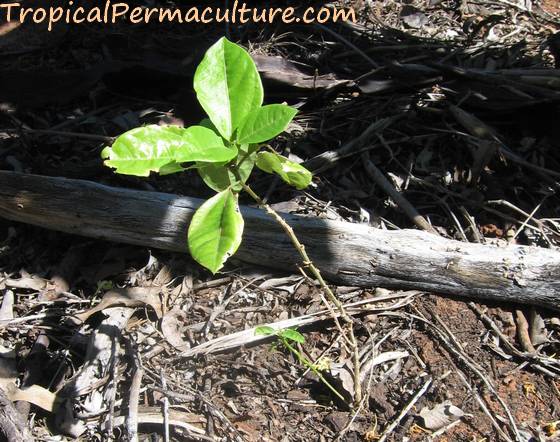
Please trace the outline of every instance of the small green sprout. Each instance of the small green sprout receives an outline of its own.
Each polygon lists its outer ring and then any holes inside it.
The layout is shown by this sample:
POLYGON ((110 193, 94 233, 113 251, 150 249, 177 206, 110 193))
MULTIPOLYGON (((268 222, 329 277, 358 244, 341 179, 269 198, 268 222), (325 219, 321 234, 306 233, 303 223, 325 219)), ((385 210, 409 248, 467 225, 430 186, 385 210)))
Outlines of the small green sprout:
POLYGON ((113 282, 109 280, 102 280, 97 282, 97 287, 94 296, 98 295, 100 293, 113 289, 113 282))
POLYGON ((283 346, 291 352, 298 360, 301 364, 312 371, 321 381, 328 388, 342 401, 346 403, 345 399, 326 379, 321 372, 326 370, 330 367, 326 364, 326 358, 320 358, 316 365, 308 359, 298 350, 291 344, 295 343, 300 344, 305 344, 305 337, 299 332, 292 328, 277 330, 269 326, 260 326, 255 328, 255 336, 273 336, 277 338, 283 346))
POLYGON ((284 104, 263 105, 264 92, 260 76, 253 60, 243 48, 223 37, 207 51, 194 76, 194 88, 199 102, 209 116, 198 125, 186 128, 150 125, 133 129, 119 136, 112 145, 105 148, 101 153, 107 167, 114 168, 116 173, 146 177, 152 172, 164 175, 180 172, 189 169, 196 169, 206 184, 218 193, 200 206, 193 216, 188 229, 188 245, 192 258, 215 274, 219 271, 229 257, 235 253, 241 243, 244 226, 244 221, 239 209, 238 196, 241 190, 249 191, 246 182, 255 166, 265 172, 277 174, 282 180, 298 189, 305 189, 311 182, 312 174, 302 166, 272 151, 260 151, 263 144, 286 130, 298 110, 284 104))

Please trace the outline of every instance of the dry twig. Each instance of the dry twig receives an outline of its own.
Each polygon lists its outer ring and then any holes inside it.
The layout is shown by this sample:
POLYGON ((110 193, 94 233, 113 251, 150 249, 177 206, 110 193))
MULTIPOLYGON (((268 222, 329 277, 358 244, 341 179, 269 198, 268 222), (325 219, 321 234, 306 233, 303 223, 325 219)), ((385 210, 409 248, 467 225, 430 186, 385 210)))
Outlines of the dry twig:
POLYGON ((385 442, 402 420, 420 399, 428 390, 432 382, 432 378, 428 378, 423 385, 415 394, 413 397, 401 411, 395 420, 392 421, 389 425, 384 431, 381 436, 378 440, 378 442, 385 442))

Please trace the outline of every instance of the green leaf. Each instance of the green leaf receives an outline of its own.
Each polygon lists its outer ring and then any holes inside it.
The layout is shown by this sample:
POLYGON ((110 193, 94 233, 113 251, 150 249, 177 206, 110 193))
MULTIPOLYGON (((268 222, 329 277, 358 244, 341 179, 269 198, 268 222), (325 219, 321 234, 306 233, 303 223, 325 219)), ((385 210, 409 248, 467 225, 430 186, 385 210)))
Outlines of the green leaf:
POLYGON ((236 252, 241 242, 244 224, 242 216, 239 210, 237 195, 228 189, 217 194, 208 200, 195 212, 188 229, 188 244, 191 255, 195 260, 214 274, 220 270, 227 259, 236 252))
POLYGON ((220 133, 226 139, 230 141, 234 132, 251 112, 261 106, 263 101, 263 89, 260 77, 254 62, 248 53, 241 47, 224 38, 222 38, 208 50, 196 71, 194 78, 194 87, 198 100, 220 133))
POLYGON ((256 165, 262 170, 268 173, 276 173, 287 183, 295 187, 300 190, 305 188, 310 184, 313 174, 304 167, 284 157, 273 152, 259 152, 257 156, 256 165))
POLYGON ((213 131, 217 134, 219 134, 219 132, 215 126, 209 118, 204 118, 199 122, 199 126, 202 126, 207 128, 213 131))
POLYGON ((235 178, 225 165, 221 164, 200 162, 196 165, 199 174, 205 183, 212 189, 217 192, 219 192, 229 188, 235 180, 235 178))
MULTIPOLYGON (((200 176, 209 187, 218 192, 224 190, 229 187, 235 191, 240 191, 242 187, 234 174, 223 164, 198 162, 197 166, 200 176)), ((257 146, 240 146, 238 157, 236 163, 242 182, 247 181, 255 165, 256 158, 257 146)))
POLYGON ((176 159, 177 162, 192 162, 196 161, 215 162, 226 162, 231 160, 238 155, 237 149, 233 147, 227 147, 224 143, 223 139, 212 130, 202 126, 192 126, 183 130, 182 134, 183 145, 179 150, 176 159))
POLYGON ((281 104, 273 104, 261 107, 249 114, 244 122, 238 130, 236 138, 238 142, 243 144, 248 143, 252 144, 265 142, 275 137, 284 131, 297 113, 297 110, 289 106, 281 104))
POLYGON ((159 174, 162 175, 168 175, 180 172, 187 170, 187 169, 183 167, 178 163, 173 161, 173 162, 167 164, 163 166, 159 169, 159 174))
POLYGON ((116 169, 117 173, 140 176, 148 176, 151 171, 157 172, 167 164, 175 162, 176 155, 183 143, 180 133, 182 129, 178 127, 150 125, 133 129, 126 132, 117 138, 111 147, 106 147, 101 154, 105 165, 116 169))
POLYGON ((276 331, 275 329, 269 326, 259 326, 255 328, 255 333, 254 331, 255 336, 266 336, 273 335, 277 332, 276 331))
POLYGON ((225 147, 222 139, 211 130, 200 126, 195 126, 185 129, 174 126, 164 126, 150 125, 133 129, 123 134, 116 139, 112 146, 104 148, 101 154, 106 166, 115 168, 117 173, 140 176, 148 176, 151 171, 167 174, 176 172, 181 170, 178 163, 195 161, 218 162, 229 161, 237 155, 237 149, 225 147))
POLYGON ((295 329, 287 329, 280 331, 278 334, 281 338, 293 341, 299 343, 303 344, 305 341, 305 337, 295 329))

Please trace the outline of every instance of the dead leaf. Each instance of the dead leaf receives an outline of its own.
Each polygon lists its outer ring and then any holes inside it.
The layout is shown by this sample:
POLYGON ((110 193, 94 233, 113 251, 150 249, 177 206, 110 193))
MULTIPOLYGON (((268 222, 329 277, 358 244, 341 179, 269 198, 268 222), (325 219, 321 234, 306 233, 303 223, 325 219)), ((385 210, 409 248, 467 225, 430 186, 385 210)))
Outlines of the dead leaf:
POLYGON ((6 395, 11 401, 25 401, 37 406, 46 411, 53 412, 55 409, 59 400, 56 394, 38 385, 33 385, 24 389, 20 389, 15 386, 15 384, 12 384, 5 389, 6 395))
POLYGON ((427 16, 422 12, 416 8, 407 4, 402 10, 401 15, 402 20, 407 26, 411 28, 418 29, 423 27, 427 24, 429 20, 427 16))
POLYGON ((345 395, 353 401, 354 399, 354 394, 355 390, 354 387, 353 366, 352 361, 349 359, 343 362, 331 364, 331 368, 330 370, 331 374, 340 381, 341 386, 344 391, 345 395))
POLYGON ((328 415, 325 419, 326 422, 329 423, 333 430, 337 433, 341 432, 345 428, 348 423, 349 418, 347 412, 335 411, 328 415))
POLYGON ((472 183, 477 183, 480 176, 482 172, 490 162, 498 151, 499 147, 498 143, 493 141, 484 140, 480 140, 477 147, 473 153, 472 178, 471 177, 472 183))
POLYGON ((154 279, 152 286, 163 286, 169 284, 172 280, 173 278, 172 273, 170 269, 167 265, 163 265, 154 279))
POLYGON ((54 410, 57 400, 56 394, 51 392, 43 387, 37 385, 33 385, 27 388, 23 389, 18 388, 16 384, 18 376, 16 366, 15 353, 13 350, 0 346, 0 387, 11 401, 25 401, 33 404, 47 411, 51 412, 54 410))
POLYGON ((22 24, 18 21, 10 21, 0 25, 0 37, 4 37, 11 32, 18 28, 22 24))
POLYGON ((365 382, 369 377, 369 374, 374 367, 393 361, 398 361, 402 359, 406 358, 410 356, 409 352, 405 351, 389 351, 378 354, 362 364, 361 371, 361 383, 365 382))
POLYGON ((441 429, 463 417, 465 413, 459 408, 453 405, 448 400, 431 409, 425 406, 420 412, 419 415, 423 420, 423 427, 432 431, 436 431, 441 429))
POLYGON ((14 384, 14 387, 18 376, 18 373, 16 369, 15 352, 14 350, 4 347, 0 345, 0 387, 5 391, 10 384, 14 384))
MULTIPOLYGON (((202 426, 206 425, 206 419, 202 416, 196 415, 173 409, 169 409, 169 425, 184 429, 186 431, 191 434, 198 435, 205 435, 205 430, 193 424, 198 424, 202 426)), ((138 414, 138 424, 153 424, 164 425, 164 418, 161 412, 161 409, 157 407, 139 407, 138 414)), ((115 418, 115 425, 121 425, 125 424, 125 416, 119 416, 115 418)))
POLYGON ((280 278, 272 278, 268 279, 260 284, 259 287, 264 290, 268 290, 272 289, 281 290, 285 291, 291 294, 295 293, 298 287, 303 283, 304 279, 300 276, 292 276, 280 278))
POLYGON ((150 253, 148 257, 148 261, 145 266, 138 270, 130 274, 129 279, 130 283, 134 285, 144 285, 152 280, 152 273, 159 268, 159 260, 150 253))
POLYGON ((256 64, 260 74, 264 80, 280 83, 291 88, 310 89, 322 89, 351 83, 347 80, 339 80, 333 74, 323 75, 308 75, 301 71, 294 63, 279 56, 257 55, 253 55, 252 57, 256 64))
POLYGON ((497 136, 496 131, 472 114, 456 106, 452 105, 448 107, 451 113, 458 123, 466 129, 472 136, 487 140, 494 140, 497 136))
POLYGON ((13 309, 14 303, 14 293, 10 290, 6 290, 3 297, 2 302, 0 309, 0 320, 9 320, 14 319, 13 309))
POLYGON ((29 274, 22 270, 21 273, 21 278, 17 279, 6 279, 4 282, 7 287, 32 290, 39 291, 45 289, 49 281, 45 279, 38 276, 29 274))
POLYGON ((161 329, 162 333, 168 342, 179 351, 184 351, 190 349, 190 344, 183 338, 187 317, 187 313, 177 308, 174 308, 163 316, 161 324, 161 329))
MULTIPOLYGON (((360 371, 362 386, 368 378, 374 367, 393 361, 398 361, 409 356, 409 353, 405 351, 391 351, 382 353, 370 358, 361 364, 360 371)), ((331 364, 331 368, 330 371, 332 375, 339 379, 342 387, 350 398, 354 399, 354 382, 353 365, 352 360, 348 359, 340 363, 331 364)))
POLYGON ((372 94, 379 93, 398 88, 402 83, 392 79, 383 79, 379 80, 373 79, 368 79, 360 82, 359 87, 360 91, 365 94, 372 94))
POLYGON ((84 322, 92 315, 107 308, 118 306, 133 307, 137 307, 147 305, 153 308, 158 318, 162 318, 162 308, 159 298, 160 288, 150 288, 136 287, 138 288, 126 288, 122 289, 118 288, 107 291, 99 304, 83 313, 75 315, 74 318, 84 322))
POLYGON ((530 325, 529 332, 531 341, 534 346, 537 346, 544 343, 549 342, 548 335, 545 323, 541 315, 537 312, 535 308, 530 308, 529 319, 530 325))

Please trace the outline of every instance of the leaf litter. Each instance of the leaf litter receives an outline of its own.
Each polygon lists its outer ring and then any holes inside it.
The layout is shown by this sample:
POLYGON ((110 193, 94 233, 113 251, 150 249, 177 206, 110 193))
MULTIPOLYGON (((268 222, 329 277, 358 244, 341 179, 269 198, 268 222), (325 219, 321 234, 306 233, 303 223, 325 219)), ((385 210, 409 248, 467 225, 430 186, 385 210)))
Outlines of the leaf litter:
MULTIPOLYGON (((226 274, 211 278, 183 257, 132 247, 126 249, 2 221, 0 294, 3 390, 15 392, 11 400, 34 403, 24 415, 38 440, 60 433, 89 439, 118 437, 128 430, 131 381, 139 359, 143 370, 136 418, 141 434, 168 433, 173 440, 363 440, 427 440, 431 437, 450 440, 554 440, 558 435, 558 319, 554 312, 503 305, 475 305, 427 294, 341 289, 341 297, 359 319, 365 389, 371 394, 358 410, 345 410, 313 374, 306 371, 288 352, 271 351, 267 339, 255 339, 253 328, 267 324, 278 328, 297 326, 306 339, 301 348, 310 361, 321 361, 325 374, 340 382, 341 391, 353 391, 348 349, 322 311, 316 284, 299 276, 264 273, 231 265, 226 274), (43 377, 30 376, 38 354, 42 356, 43 377), (520 343, 519 330, 534 349, 520 343), (426 318, 438 327, 437 332, 420 319, 426 318)), ((414 222, 366 168, 370 162, 390 178, 392 185, 442 235, 460 240, 556 247, 560 233, 556 185, 559 158, 555 145, 558 111, 558 11, 552 2, 357 2, 360 23, 328 24, 331 34, 318 27, 281 29, 249 25, 242 38, 250 45, 271 97, 295 104, 301 111, 288 135, 274 143, 274 150, 293 154, 319 169, 318 185, 303 196, 259 175, 256 186, 276 204, 293 213, 363 222, 379 228, 411 228, 414 222)), ((45 47, 29 29, 1 28, 2 43, 15 40, 17 55, 2 54, 0 95, 0 158, 4 169, 85 178, 119 186, 200 195, 204 188, 197 178, 152 178, 148 182, 105 175, 97 157, 106 137, 118 135, 126 125, 198 122, 189 80, 198 57, 219 35, 205 27, 194 33, 149 32, 119 26, 84 38, 85 28, 72 30, 72 51, 62 50, 55 41, 67 41, 66 28, 45 47)))

